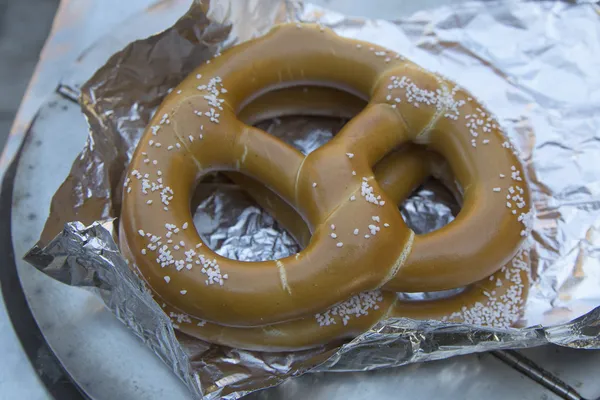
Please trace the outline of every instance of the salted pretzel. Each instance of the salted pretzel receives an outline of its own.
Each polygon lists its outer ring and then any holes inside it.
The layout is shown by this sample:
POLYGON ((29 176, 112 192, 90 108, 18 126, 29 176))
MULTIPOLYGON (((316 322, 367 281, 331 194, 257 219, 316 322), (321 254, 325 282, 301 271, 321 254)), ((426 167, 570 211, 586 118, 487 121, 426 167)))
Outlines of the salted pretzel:
MULTIPOLYGON (((493 275, 517 254, 530 226, 529 195, 520 163, 492 116, 460 87, 372 44, 337 37, 333 32, 315 25, 283 24, 262 37, 232 48, 192 73, 164 100, 134 153, 126 181, 120 228, 120 243, 145 281, 165 303, 184 314, 225 327, 258 327, 284 323, 322 312, 361 293, 383 291, 434 291, 466 286, 493 275), (312 238, 299 254, 279 260, 249 263, 225 259, 206 247, 193 226, 189 202, 197 179, 214 170, 235 171, 251 176, 274 191, 306 221, 312 238), (368 105, 330 142, 306 156, 274 137, 239 120, 236 114, 254 99, 275 88, 300 84, 335 86, 369 100, 368 105), (464 205, 456 220, 439 230, 417 237, 405 224, 397 208, 397 202, 374 177, 373 166, 392 150, 408 142, 423 144, 445 157, 462 189, 464 205)), ((364 301, 374 306, 393 295, 383 294, 364 301)))

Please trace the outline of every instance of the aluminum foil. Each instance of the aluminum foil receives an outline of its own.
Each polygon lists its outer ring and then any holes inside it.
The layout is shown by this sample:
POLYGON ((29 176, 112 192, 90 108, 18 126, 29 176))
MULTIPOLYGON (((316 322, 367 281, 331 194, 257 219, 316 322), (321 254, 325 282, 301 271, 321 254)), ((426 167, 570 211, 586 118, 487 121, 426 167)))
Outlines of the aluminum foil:
MULTIPOLYGON (((50 276, 66 283, 96 291, 119 319, 134 331, 199 397, 233 399, 308 371, 362 371, 495 349, 534 346, 550 342, 578 348, 600 348, 600 170, 596 167, 600 144, 600 15, 597 5, 560 2, 472 2, 420 12, 408 18, 392 21, 352 18, 308 4, 279 0, 197 2, 172 29, 133 43, 115 55, 82 87, 80 101, 90 127, 89 140, 53 199, 50 214, 39 242, 25 258, 50 276), (343 347, 288 353, 259 353, 214 346, 175 332, 169 320, 126 265, 115 244, 114 219, 119 216, 123 175, 133 150, 150 117, 162 98, 192 69, 222 49, 265 33, 275 23, 292 20, 318 21, 342 35, 378 43, 400 53, 427 68, 444 74, 479 96, 497 116, 524 157, 533 191, 537 215, 532 236, 534 278, 521 328, 503 330, 439 322, 398 319, 384 321, 343 347)), ((199 186, 199 205, 194 217, 196 226, 209 245, 228 257, 241 259, 278 258, 297 251, 296 242, 238 188, 217 178, 199 186)), ((453 197, 430 181, 402 205, 403 216, 416 231, 425 232, 450 222, 458 209, 453 197)), ((263 126, 307 153, 328 140, 345 122, 333 119, 288 118, 271 121, 263 126)))

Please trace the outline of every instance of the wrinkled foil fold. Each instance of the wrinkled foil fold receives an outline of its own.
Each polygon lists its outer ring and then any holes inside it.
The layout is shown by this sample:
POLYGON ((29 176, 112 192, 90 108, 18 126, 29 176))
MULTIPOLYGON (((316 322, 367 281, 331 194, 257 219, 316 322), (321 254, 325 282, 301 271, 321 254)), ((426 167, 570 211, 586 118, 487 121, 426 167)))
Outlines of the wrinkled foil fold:
MULTIPOLYGON (((550 343, 579 348, 600 348, 600 172, 596 159, 600 151, 600 14, 596 5, 559 2, 472 2, 419 12, 410 17, 393 21, 352 18, 302 2, 278 0, 235 1, 197 2, 172 28, 146 39, 134 42, 112 57, 81 89, 80 104, 91 129, 88 141, 52 201, 50 213, 39 242, 25 259, 56 280, 95 291, 112 311, 179 376, 198 397, 234 399, 309 371, 363 371, 489 350, 530 347, 550 343), (537 215, 532 236, 534 280, 520 329, 499 329, 398 318, 381 322, 341 348, 323 348, 293 353, 260 353, 211 345, 174 331, 171 322, 124 261, 116 245, 114 224, 119 215, 123 177, 133 150, 153 112, 167 93, 194 68, 223 49, 265 33, 275 24, 286 21, 320 22, 344 36, 370 41, 394 50, 429 69, 444 74, 477 95, 495 112, 510 138, 521 151, 532 187, 537 215)), ((216 178, 199 186, 200 200, 194 217, 195 225, 208 245, 227 257, 247 260, 280 258, 298 251, 297 243, 270 216, 252 202, 239 187, 216 178)), ((401 206, 402 215, 416 232, 428 232, 450 222, 458 210, 453 197, 429 181, 401 206)), ((272 120, 260 126, 307 153, 329 140, 345 122, 337 119, 296 117, 272 120)))

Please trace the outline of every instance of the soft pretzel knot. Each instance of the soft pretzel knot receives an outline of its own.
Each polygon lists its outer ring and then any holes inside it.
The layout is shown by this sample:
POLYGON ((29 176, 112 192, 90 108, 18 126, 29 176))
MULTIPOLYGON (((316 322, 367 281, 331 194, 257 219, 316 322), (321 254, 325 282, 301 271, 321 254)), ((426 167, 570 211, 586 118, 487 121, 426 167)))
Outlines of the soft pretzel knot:
MULTIPOLYGON (((441 317, 439 309, 460 311, 475 292, 517 298, 525 293, 522 263, 527 263, 527 255, 520 250, 531 225, 529 193, 520 161, 490 113, 464 90, 385 49, 366 43, 339 37, 329 30, 309 23, 279 25, 265 36, 231 48, 190 75, 163 102, 137 147, 126 178, 120 229, 121 249, 169 311, 195 328, 186 331, 211 341, 249 348, 305 348, 360 332, 385 316, 441 317), (280 260, 248 263, 223 258, 206 247, 193 226, 190 201, 197 179, 214 170, 239 172, 260 182, 277 194, 280 205, 270 209, 287 216, 286 207, 295 210, 306 222, 311 237, 302 252, 280 260), (306 156, 284 142, 240 120, 237 115, 251 108, 270 91, 300 85, 335 87, 369 100, 367 105, 331 141, 306 156), (454 175, 463 198, 463 208, 453 223, 425 235, 416 235, 405 223, 397 208, 420 171, 432 175, 432 157, 418 152, 393 152, 409 142, 421 144, 443 156, 454 175), (473 285, 459 295, 441 302, 399 302, 394 293, 444 290, 473 285), (502 280, 520 281, 520 289, 499 294, 502 280)), ((257 190, 258 197, 269 198, 265 191, 257 190)), ((522 299, 515 299, 515 311, 522 299)))

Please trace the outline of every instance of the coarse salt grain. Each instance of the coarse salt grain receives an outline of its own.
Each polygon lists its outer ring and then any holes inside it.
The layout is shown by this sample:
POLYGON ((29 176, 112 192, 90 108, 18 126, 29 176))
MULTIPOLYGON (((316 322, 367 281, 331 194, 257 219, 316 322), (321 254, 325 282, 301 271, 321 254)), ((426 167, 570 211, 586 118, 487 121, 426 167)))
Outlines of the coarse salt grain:
POLYGON ((316 322, 321 326, 335 325, 340 321, 345 327, 351 318, 359 318, 362 316, 368 315, 370 310, 379 310, 379 305, 377 304, 383 301, 383 297, 381 292, 377 290, 373 291, 360 293, 343 302, 338 304, 322 313, 315 314, 316 322))
MULTIPOLYGON (((482 293, 489 299, 486 303, 479 302, 469 307, 464 306, 461 311, 442 318, 442 321, 460 321, 469 324, 473 324, 503 328, 509 327, 520 318, 522 306, 524 302, 524 283, 521 278, 521 274, 525 271, 528 275, 530 271, 530 264, 524 261, 522 257, 526 253, 522 248, 517 255, 512 260, 511 264, 503 266, 501 270, 505 275, 505 280, 504 282, 499 279, 495 282, 497 287, 502 286, 506 287, 505 293, 497 298, 495 291, 482 293)), ((495 280, 492 274, 490 281, 495 280)))
POLYGON ((372 236, 375 236, 380 229, 379 227, 372 224, 371 223, 368 227, 370 231, 372 236))

